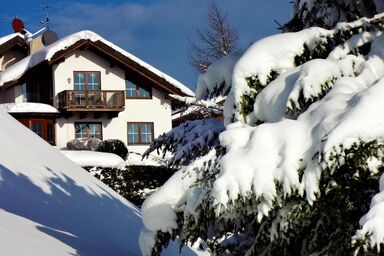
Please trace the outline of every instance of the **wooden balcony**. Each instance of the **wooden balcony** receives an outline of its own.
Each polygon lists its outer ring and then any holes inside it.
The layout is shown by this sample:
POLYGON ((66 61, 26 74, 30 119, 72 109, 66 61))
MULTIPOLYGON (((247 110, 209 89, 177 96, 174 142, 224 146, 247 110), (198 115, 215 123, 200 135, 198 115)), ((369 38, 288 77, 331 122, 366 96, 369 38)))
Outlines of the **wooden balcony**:
POLYGON ((124 110, 125 102, 125 98, 124 91, 110 90, 97 90, 93 91, 71 90, 66 90, 58 93, 59 105, 59 109, 63 111, 71 111, 75 112, 80 111, 98 111, 115 112, 119 112, 124 110))

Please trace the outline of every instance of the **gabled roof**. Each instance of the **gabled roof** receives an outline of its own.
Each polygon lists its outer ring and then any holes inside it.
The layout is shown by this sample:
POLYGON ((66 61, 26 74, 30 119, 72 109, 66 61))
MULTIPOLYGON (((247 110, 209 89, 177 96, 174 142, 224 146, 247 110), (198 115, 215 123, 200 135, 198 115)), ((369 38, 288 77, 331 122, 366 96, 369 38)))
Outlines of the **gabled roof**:
POLYGON ((51 64, 61 61, 67 55, 77 49, 86 48, 93 48, 115 60, 120 64, 134 70, 152 81, 157 85, 170 93, 192 96, 195 94, 190 89, 175 79, 164 73, 112 43, 106 40, 94 32, 85 30, 69 35, 45 47, 29 56, 28 56, 0 73, 0 86, 9 85, 21 78, 28 70, 44 62, 51 64))

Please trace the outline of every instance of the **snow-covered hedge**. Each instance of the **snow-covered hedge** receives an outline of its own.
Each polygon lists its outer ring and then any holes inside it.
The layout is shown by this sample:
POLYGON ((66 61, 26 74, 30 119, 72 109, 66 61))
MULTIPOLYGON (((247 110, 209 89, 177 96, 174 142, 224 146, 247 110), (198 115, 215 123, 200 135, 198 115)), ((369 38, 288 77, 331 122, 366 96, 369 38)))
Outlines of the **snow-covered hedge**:
POLYGON ((226 130, 220 134, 220 144, 225 150, 211 149, 187 167, 177 173, 157 192, 144 202, 142 215, 145 227, 141 236, 141 248, 144 255, 159 253, 162 244, 178 235, 181 241, 195 241, 200 238, 206 241, 211 251, 219 255, 226 253, 234 255, 309 255, 315 253, 319 255, 374 254, 384 243, 384 210, 383 197, 384 125, 384 35, 382 35, 384 14, 368 18, 363 18, 355 22, 338 24, 335 29, 310 28, 294 33, 286 33, 265 38, 253 44, 235 64, 232 76, 232 87, 225 104, 225 116, 226 130))

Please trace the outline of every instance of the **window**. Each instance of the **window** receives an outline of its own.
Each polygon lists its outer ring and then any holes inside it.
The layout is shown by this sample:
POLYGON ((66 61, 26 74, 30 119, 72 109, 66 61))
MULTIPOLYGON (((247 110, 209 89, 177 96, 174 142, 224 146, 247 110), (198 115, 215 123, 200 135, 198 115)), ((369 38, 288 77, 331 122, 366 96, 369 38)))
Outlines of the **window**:
POLYGON ((143 98, 148 99, 152 97, 151 89, 146 87, 137 85, 128 80, 126 80, 126 98, 143 98))
POLYGON ((96 71, 75 71, 74 74, 74 90, 79 91, 74 93, 74 101, 76 105, 82 105, 86 104, 86 96, 88 96, 88 100, 92 102, 98 100, 94 98, 98 96, 101 94, 96 91, 100 91, 101 87, 100 86, 100 72, 96 71), (86 90, 89 93, 85 93, 86 90))
POLYGON ((150 144, 153 140, 154 136, 153 131, 153 123, 145 122, 129 122, 127 125, 128 140, 128 144, 150 144))
POLYGON ((100 90, 100 72, 96 71, 75 71, 74 74, 74 90, 100 90))
POLYGON ((42 135, 42 123, 39 121, 32 121, 32 131, 41 137, 42 135))
POLYGON ((27 84, 25 83, 24 82, 21 86, 21 92, 22 98, 22 102, 26 102, 28 101, 27 94, 27 84))
POLYGON ((75 123, 75 138, 97 138, 101 140, 102 140, 102 128, 101 123, 93 123, 87 122, 89 123, 75 123))
POLYGON ((136 85, 131 82, 127 80, 126 81, 126 97, 136 97, 137 95, 137 89, 136 85))
POLYGON ((56 144, 55 143, 55 133, 54 120, 50 119, 46 119, 40 118, 42 119, 31 118, 27 118, 25 119, 18 119, 19 123, 20 122, 35 133, 52 145, 56 144))

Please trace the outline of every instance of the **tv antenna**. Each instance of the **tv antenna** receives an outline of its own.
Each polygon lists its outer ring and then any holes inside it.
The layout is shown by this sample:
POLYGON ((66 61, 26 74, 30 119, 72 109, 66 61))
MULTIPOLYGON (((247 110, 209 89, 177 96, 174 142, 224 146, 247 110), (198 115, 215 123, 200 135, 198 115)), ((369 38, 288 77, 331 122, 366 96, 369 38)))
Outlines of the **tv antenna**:
POLYGON ((46 30, 49 30, 49 26, 50 22, 49 17, 49 9, 52 7, 48 5, 44 5, 42 8, 46 13, 46 18, 40 21, 40 23, 44 25, 46 28, 46 30))

